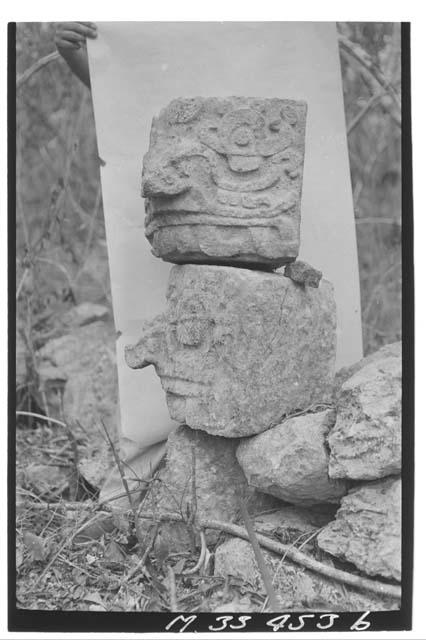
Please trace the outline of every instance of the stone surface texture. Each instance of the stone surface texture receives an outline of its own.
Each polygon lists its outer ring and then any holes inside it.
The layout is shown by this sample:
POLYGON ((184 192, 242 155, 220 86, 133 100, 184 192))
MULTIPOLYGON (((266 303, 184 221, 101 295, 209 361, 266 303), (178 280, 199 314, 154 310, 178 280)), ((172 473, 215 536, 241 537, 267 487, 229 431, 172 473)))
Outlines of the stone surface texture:
POLYGON ((298 505, 307 506, 323 503, 337 503, 346 492, 346 483, 338 480, 331 480, 328 476, 328 454, 325 443, 327 434, 336 417, 333 409, 287 419, 281 424, 259 435, 243 440, 237 448, 237 458, 251 486, 283 500, 298 505))
POLYGON ((318 528, 324 526, 334 519, 336 507, 329 505, 322 505, 315 508, 308 509, 291 505, 284 505, 274 511, 258 515, 253 523, 256 531, 261 534, 271 537, 277 538, 284 543, 291 543, 300 540, 300 536, 311 533, 318 528))
POLYGON ((153 119, 149 151, 144 157, 141 194, 146 198, 146 235, 152 246, 154 255, 171 262, 182 263, 249 264, 276 267, 297 258, 299 247, 300 208, 303 170, 305 129, 307 107, 304 101, 234 97, 224 98, 195 98, 176 98, 153 119))
POLYGON ((284 275, 299 284, 316 288, 318 287, 322 277, 322 272, 314 268, 307 263, 302 261, 296 261, 285 266, 284 275))
POLYGON ((318 545, 325 551, 336 557, 355 564, 358 569, 372 576, 381 576, 388 579, 401 580, 401 480, 395 476, 365 484, 351 491, 343 499, 334 521, 327 525, 317 538, 318 545))
POLYGON ((334 372, 335 352, 335 304, 331 284, 324 280, 318 289, 300 287, 282 275, 220 266, 196 265, 173 266, 169 281, 166 312, 143 324, 143 335, 137 344, 126 348, 126 362, 135 369, 154 364, 167 396, 167 402, 172 419, 196 429, 227 437, 249 436, 263 431, 280 422, 283 415, 321 401, 329 391, 334 372))
POLYGON ((99 321, 77 328, 64 336, 51 340, 36 353, 37 368, 45 372, 49 371, 48 366, 52 364, 52 375, 54 379, 58 369, 67 380, 63 398, 65 419, 80 420, 84 427, 91 427, 101 419, 115 419, 117 399, 117 380, 115 358, 115 344, 114 329, 112 325, 99 321))
POLYGON ((117 427, 118 386, 115 356, 115 331, 112 323, 95 321, 83 326, 76 326, 63 336, 49 340, 36 354, 37 369, 40 373, 40 383, 46 399, 50 416, 65 420, 72 430, 77 420, 84 429, 90 431, 90 438, 86 444, 84 454, 79 457, 79 470, 87 480, 99 488, 110 468, 115 464, 108 444, 102 432, 101 419, 114 438, 117 427))
MULTIPOLYGON (((164 466, 153 483, 144 500, 143 514, 150 516, 169 515, 188 518, 195 514, 196 520, 212 519, 227 522, 235 521, 239 511, 241 498, 246 500, 251 514, 278 507, 276 501, 258 493, 249 487, 235 456, 238 440, 212 436, 201 431, 195 431, 186 426, 180 426, 169 435, 166 447, 166 460, 164 466)), ((188 549, 189 540, 187 527, 177 522, 165 522, 161 525, 163 537, 172 549, 188 549)), ((217 539, 219 533, 212 530, 207 532, 209 541, 217 539)))
POLYGON ((360 363, 351 377, 346 379, 337 396, 337 416, 335 426, 331 429, 328 439, 330 454, 329 475, 334 478, 346 478, 358 480, 371 480, 399 473, 401 469, 401 380, 402 370, 401 351, 398 345, 380 350, 360 363))
MULTIPOLYGON (((335 581, 319 575, 308 570, 287 560, 282 562, 280 557, 262 549, 262 554, 269 569, 274 578, 274 587, 282 611, 347 611, 390 610, 400 608, 400 602, 389 598, 382 598, 371 593, 363 594, 347 586, 343 587, 335 581)), ((229 538, 216 549, 214 574, 225 578, 231 575, 249 584, 252 590, 266 597, 264 586, 257 564, 252 546, 249 542, 236 538, 229 538)), ((247 610, 254 611, 252 604, 247 610)))

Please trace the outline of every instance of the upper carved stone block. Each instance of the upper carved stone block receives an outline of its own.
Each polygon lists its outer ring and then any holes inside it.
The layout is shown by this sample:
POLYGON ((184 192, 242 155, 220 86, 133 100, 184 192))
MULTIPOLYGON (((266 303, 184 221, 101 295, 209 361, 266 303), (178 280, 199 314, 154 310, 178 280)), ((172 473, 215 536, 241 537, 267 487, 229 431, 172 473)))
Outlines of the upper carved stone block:
POLYGON ((142 194, 146 199, 146 236, 152 245, 154 255, 175 263, 208 263, 275 268, 297 258, 299 247, 300 210, 303 170, 305 127, 307 108, 304 101, 234 97, 222 98, 197 98, 175 99, 153 119, 149 151, 144 158, 142 181, 142 194))

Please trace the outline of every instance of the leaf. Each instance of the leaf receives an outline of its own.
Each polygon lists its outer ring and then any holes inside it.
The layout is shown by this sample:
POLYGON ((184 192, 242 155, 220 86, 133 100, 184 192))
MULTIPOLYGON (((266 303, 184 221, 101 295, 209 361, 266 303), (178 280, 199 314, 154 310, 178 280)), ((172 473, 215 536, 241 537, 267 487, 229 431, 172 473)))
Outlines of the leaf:
POLYGON ((186 559, 185 558, 181 558, 175 565, 173 569, 174 569, 175 574, 181 574, 185 565, 186 561, 186 559))
POLYGON ((89 611, 94 611, 105 612, 106 610, 104 606, 100 605, 93 604, 89 606, 89 611))
POLYGON ((104 558, 111 562, 122 563, 126 556, 126 555, 118 544, 113 540, 107 545, 107 546, 104 552, 104 558))
POLYGON ((23 536, 23 542, 25 546, 31 554, 33 560, 37 561, 41 561, 45 560, 48 554, 48 549, 46 548, 45 541, 40 537, 30 532, 25 532, 23 536))
POLYGON ((84 595, 82 599, 86 601, 91 602, 102 607, 103 611, 105 608, 101 597, 99 593, 100 592, 91 592, 84 595))

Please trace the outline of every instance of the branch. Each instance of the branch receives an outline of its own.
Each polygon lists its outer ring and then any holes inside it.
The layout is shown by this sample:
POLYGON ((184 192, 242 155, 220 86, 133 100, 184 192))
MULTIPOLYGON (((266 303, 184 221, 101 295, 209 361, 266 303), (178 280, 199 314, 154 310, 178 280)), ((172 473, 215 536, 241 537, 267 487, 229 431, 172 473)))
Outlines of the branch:
MULTIPOLYGON (((337 569, 329 565, 325 565, 311 557, 292 547, 271 539, 261 534, 257 534, 257 538, 260 545, 269 550, 280 555, 286 554, 291 561, 328 578, 348 585, 356 589, 373 592, 381 596, 385 596, 397 599, 401 599, 401 586, 384 583, 366 578, 337 569)), ((243 539, 250 541, 247 531, 242 527, 234 524, 222 522, 217 520, 206 520, 200 520, 199 526, 203 528, 218 530, 243 539)), ((159 520, 179 522, 183 520, 179 517, 172 514, 166 514, 159 520)), ((150 519, 153 517, 146 515, 140 517, 150 519)))
POLYGON ((32 75, 49 64, 51 62, 56 60, 60 58, 60 54, 56 51, 47 55, 40 59, 32 65, 17 78, 16 85, 17 90, 25 83, 29 80, 32 75))
MULTIPOLYGON (((388 596, 394 598, 401 598, 401 588, 396 585, 386 584, 346 572, 324 564, 292 547, 258 534, 257 538, 261 546, 280 555, 286 553, 288 558, 294 562, 322 575, 361 590, 370 591, 382 596, 388 596)), ((199 524, 204 527, 223 531, 249 541, 249 536, 243 527, 236 525, 213 520, 207 520, 199 524)))
POLYGON ((373 95, 363 107, 359 111, 350 123, 347 128, 347 136, 351 133, 359 123, 364 116, 375 104, 377 102, 381 99, 383 95, 383 91, 379 91, 379 92, 373 95))
POLYGON ((398 108, 399 112, 401 111, 401 101, 399 96, 390 82, 386 78, 382 72, 373 62, 370 57, 361 46, 352 42, 347 37, 340 35, 338 38, 340 48, 359 63, 374 79, 392 98, 398 108))

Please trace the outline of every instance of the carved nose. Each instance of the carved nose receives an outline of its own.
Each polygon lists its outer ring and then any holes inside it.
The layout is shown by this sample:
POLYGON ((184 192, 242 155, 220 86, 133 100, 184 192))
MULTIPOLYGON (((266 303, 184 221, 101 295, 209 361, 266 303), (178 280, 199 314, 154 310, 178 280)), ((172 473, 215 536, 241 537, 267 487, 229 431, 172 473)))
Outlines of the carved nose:
POLYGON ((134 345, 126 345, 125 350, 125 359, 128 366, 134 369, 139 369, 144 368, 150 365, 158 366, 162 358, 164 351, 164 319, 161 314, 152 320, 145 323, 142 329, 142 335, 138 342, 134 345))
POLYGON ((161 197, 174 196, 184 192, 189 188, 185 182, 172 167, 165 167, 150 171, 144 170, 142 177, 142 197, 161 197))

